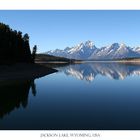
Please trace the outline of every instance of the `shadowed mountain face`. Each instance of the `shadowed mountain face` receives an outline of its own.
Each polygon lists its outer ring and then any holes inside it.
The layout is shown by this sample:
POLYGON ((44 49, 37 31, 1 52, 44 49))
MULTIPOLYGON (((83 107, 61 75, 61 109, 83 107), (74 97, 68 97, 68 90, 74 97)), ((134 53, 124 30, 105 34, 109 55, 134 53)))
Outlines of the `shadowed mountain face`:
POLYGON ((123 80, 124 79, 128 76, 133 75, 140 75, 140 65, 130 64, 113 63, 86 63, 82 64, 70 65, 64 68, 60 68, 58 69, 62 71, 67 75, 71 75, 77 78, 77 79, 89 81, 90 82, 94 80, 97 75, 100 75, 108 77, 112 79, 119 80, 119 79, 123 80))

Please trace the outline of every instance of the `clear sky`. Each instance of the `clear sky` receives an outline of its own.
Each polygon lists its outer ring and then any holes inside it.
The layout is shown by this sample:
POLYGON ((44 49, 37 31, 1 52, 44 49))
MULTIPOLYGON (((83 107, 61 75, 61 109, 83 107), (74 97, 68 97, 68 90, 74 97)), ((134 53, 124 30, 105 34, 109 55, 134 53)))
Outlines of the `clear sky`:
POLYGON ((69 10, 43 10, 39 11, 27 10, 19 10, 15 11, 5 10, 4 11, 0 10, 0 22, 3 22, 9 25, 13 29, 20 30, 24 33, 28 33, 30 37, 30 43, 32 48, 34 45, 38 45, 38 52, 44 52, 50 50, 57 49, 55 48, 63 49, 68 46, 71 47, 82 42, 89 40, 93 41, 95 45, 99 48, 114 43, 114 42, 123 43, 132 47, 136 46, 140 46, 140 11, 133 10, 135 11, 115 11, 109 10, 105 11, 101 10, 91 10, 81 11, 77 10, 77 11, 73 10, 67 11, 69 10))

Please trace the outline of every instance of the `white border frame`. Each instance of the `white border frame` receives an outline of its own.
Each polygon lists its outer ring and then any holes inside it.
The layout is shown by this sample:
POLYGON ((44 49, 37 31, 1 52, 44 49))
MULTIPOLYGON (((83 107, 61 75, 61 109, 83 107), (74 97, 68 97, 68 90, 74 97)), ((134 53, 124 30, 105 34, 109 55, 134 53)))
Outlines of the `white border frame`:
MULTIPOLYGON (((140 10, 140 1, 138 0, 0 0, 0 10, 140 10)), ((65 131, 67 130, 61 131, 49 131, 51 130, 43 131, 18 131, 20 130, 14 131, 13 130, 9 131, 1 130, 0 133, 0 139, 5 140, 10 140, 8 139, 15 140, 26 140, 24 139, 31 140, 39 140, 41 139, 46 140, 44 139, 51 140, 61 140, 59 139, 66 140, 66 139, 73 140, 73 139, 80 140, 140 140, 140 131, 99 131, 95 130, 85 131, 65 131), (70 135, 72 133, 77 133, 75 134, 84 133, 89 134, 85 137, 71 137, 70 135), (100 134, 100 137, 90 137, 93 133, 96 134, 100 134), (58 134, 58 136, 50 137, 45 134, 51 134, 58 134), (66 134, 70 137, 63 137, 62 134, 66 134), (44 134, 44 136, 40 135, 44 134)))
POLYGON ((39 10, 57 10, 61 9, 62 10, 110 10, 137 10, 135 9, 139 10, 140 8, 140 1, 138 0, 0 0, 0 9, 7 10, 14 9, 19 10, 23 9, 24 10, 34 10, 32 9, 39 10))

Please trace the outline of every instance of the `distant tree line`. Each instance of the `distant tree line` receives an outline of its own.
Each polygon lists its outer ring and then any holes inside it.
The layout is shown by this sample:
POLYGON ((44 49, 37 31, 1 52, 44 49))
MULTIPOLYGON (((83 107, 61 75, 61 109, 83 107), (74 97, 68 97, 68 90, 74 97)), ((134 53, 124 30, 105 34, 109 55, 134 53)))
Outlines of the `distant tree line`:
POLYGON ((33 48, 33 52, 31 53, 29 42, 29 36, 26 32, 23 36, 21 31, 13 30, 8 26, 10 25, 5 25, 4 23, 0 23, 0 64, 14 63, 21 62, 30 63, 34 63, 35 56, 37 48, 36 44, 33 48))

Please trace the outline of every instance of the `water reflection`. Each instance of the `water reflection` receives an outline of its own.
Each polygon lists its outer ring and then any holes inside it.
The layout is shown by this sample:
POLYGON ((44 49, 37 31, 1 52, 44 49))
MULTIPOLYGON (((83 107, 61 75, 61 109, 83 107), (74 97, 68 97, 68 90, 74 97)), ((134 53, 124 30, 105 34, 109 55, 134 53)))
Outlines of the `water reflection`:
POLYGON ((86 64, 69 65, 57 68, 62 72, 54 74, 50 76, 46 76, 39 79, 35 81, 33 80, 27 80, 17 81, 10 83, 0 83, 0 129, 3 130, 64 130, 108 130, 126 130, 140 130, 140 94, 139 77, 135 75, 135 78, 128 78, 122 81, 120 80, 112 82, 109 78, 116 79, 123 79, 128 76, 140 74, 140 65, 132 64, 108 63, 84 63, 86 64), (93 81, 98 75, 106 76, 110 78, 99 77, 95 85, 91 84, 87 84, 75 79, 78 78, 82 80, 93 81), (77 77, 73 78, 65 75, 71 75, 77 77))
POLYGON ((7 114, 8 114, 13 110, 16 108, 16 109, 21 107, 26 108, 28 104, 28 99, 30 87, 32 88, 32 94, 35 95, 36 93, 35 85, 34 80, 26 80, 24 81, 17 81, 10 83, 8 83, 0 85, 0 118, 2 118, 7 114))
POLYGON ((112 79, 119 80, 119 79, 123 80, 124 79, 128 76, 133 75, 140 75, 140 65, 135 64, 131 64, 115 63, 86 63, 82 64, 80 64, 70 65, 62 68, 62 67, 57 69, 64 72, 67 75, 71 75, 81 80, 85 80, 89 82, 93 81, 97 75, 107 76, 108 77, 112 79))

